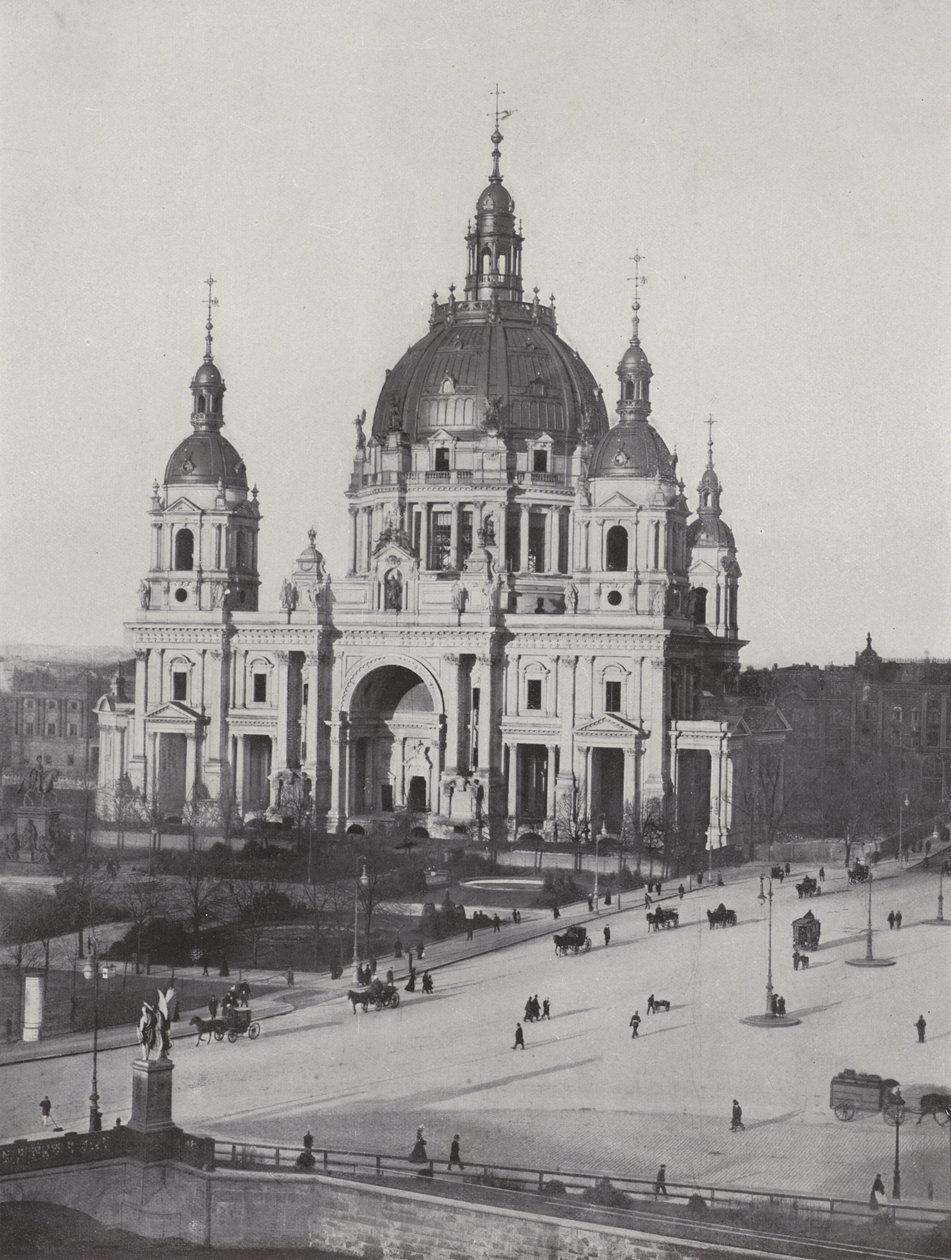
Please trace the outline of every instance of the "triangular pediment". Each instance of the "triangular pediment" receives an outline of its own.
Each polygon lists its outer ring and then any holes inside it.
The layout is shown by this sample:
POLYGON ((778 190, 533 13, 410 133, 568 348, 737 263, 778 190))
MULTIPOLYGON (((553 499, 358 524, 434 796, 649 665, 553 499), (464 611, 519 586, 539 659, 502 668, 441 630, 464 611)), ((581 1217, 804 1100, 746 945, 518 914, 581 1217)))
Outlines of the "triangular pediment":
POLYGON ((453 444, 458 441, 458 435, 453 435, 444 429, 440 429, 429 436, 427 440, 430 445, 435 446, 453 444))
POLYGON ((599 509, 630 510, 634 510, 637 505, 627 497, 619 492, 614 492, 605 500, 599 504, 599 509))
POLYGON ((606 735, 610 736, 632 738, 642 736, 643 732, 641 727, 634 723, 613 714, 603 714, 579 725, 574 728, 574 736, 579 737, 602 736, 606 735))
POLYGON ((181 496, 172 503, 166 505, 165 512, 171 512, 197 513, 202 510, 185 496, 181 496))
POLYGON ((159 722, 183 726, 192 726, 203 721, 202 716, 183 702, 174 700, 163 703, 146 714, 146 722, 159 722))
POLYGON ((689 568, 688 573, 691 579, 712 579, 715 583, 718 571, 716 566, 704 559, 696 558, 689 568))

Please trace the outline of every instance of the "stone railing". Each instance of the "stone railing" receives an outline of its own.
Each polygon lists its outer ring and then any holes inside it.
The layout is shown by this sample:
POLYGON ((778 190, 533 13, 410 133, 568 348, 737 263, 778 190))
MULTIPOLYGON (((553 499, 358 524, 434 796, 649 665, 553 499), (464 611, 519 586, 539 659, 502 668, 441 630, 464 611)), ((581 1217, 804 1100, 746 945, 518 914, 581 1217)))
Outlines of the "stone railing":
POLYGON ((176 1128, 145 1135, 123 1125, 96 1133, 67 1133, 63 1137, 34 1141, 22 1140, 0 1147, 0 1175, 43 1170, 123 1158, 129 1158, 149 1163, 164 1160, 173 1160, 196 1168, 209 1170, 214 1168, 214 1139, 195 1136, 176 1128))

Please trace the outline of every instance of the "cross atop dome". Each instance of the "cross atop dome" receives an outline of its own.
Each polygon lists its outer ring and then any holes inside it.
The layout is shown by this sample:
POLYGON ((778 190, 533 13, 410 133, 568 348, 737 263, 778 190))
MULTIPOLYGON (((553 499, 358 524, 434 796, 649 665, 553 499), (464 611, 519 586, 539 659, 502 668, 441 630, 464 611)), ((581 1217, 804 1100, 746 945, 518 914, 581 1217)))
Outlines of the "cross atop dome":
POLYGON ((213 362, 212 345, 212 332, 213 328, 212 315, 212 307, 218 305, 218 299, 212 296, 212 287, 216 282, 210 272, 208 277, 204 284, 208 287, 206 332, 206 346, 204 360, 207 364, 213 362))

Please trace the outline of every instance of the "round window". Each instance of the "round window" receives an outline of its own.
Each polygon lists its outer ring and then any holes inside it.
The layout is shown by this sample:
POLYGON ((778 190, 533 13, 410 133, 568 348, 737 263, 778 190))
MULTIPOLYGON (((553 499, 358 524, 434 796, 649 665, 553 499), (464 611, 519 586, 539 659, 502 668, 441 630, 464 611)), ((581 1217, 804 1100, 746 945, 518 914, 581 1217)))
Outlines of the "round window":
POLYGON ((178 588, 175 592, 175 599, 180 603, 187 601, 188 595, 187 590, 183 588, 178 588))
POLYGON ((607 596, 607 601, 610 606, 615 607, 619 606, 622 601, 622 596, 620 592, 616 590, 611 590, 607 596))

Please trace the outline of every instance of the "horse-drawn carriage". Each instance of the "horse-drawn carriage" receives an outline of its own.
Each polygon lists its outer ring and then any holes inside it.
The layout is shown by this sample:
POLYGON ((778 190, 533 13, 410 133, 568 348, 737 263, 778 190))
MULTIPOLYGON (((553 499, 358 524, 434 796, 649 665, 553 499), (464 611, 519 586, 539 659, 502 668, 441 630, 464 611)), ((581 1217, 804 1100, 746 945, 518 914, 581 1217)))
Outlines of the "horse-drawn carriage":
POLYGON ((806 875, 801 882, 795 885, 797 893, 799 898, 816 896, 821 894, 821 888, 816 878, 806 875))
POLYGON ((574 953, 587 952, 591 947, 591 939, 583 925, 572 925, 567 928, 563 934, 554 934, 555 951, 558 956, 574 953))
POLYGON ((714 911, 708 910, 706 911, 708 919, 709 928, 735 926, 738 921, 736 911, 725 907, 725 904, 721 902, 714 911))
POLYGON ((679 924, 679 911, 675 909, 667 909, 660 906, 645 915, 649 930, 658 931, 662 928, 677 928, 679 924))
POLYGON ((779 864, 773 864, 771 867, 770 875, 772 879, 777 879, 781 881, 785 878, 785 871, 783 866, 779 864))
POLYGON ((849 885, 867 882, 870 876, 870 868, 868 864, 864 864, 856 861, 853 866, 848 872, 848 881, 849 885))
POLYGON ((792 926, 794 948, 813 951, 818 949, 821 930, 821 923, 810 910, 803 916, 793 921, 792 926))
POLYGON ((400 1003, 400 995, 395 985, 374 978, 369 985, 360 989, 352 989, 348 991, 348 999, 352 1004, 354 1014, 358 1005, 362 1006, 363 1011, 367 1012, 371 1004, 376 1011, 386 1008, 397 1008, 400 1003))
POLYGON ((252 1041, 260 1035, 260 1024, 253 1020, 250 1009, 225 1005, 219 1018, 205 1019, 196 1015, 191 1018, 190 1023, 197 1031, 197 1044, 201 1044, 204 1037, 220 1042, 226 1038, 233 1045, 240 1036, 247 1035, 252 1041))
POLYGON ((851 1069, 843 1071, 832 1078, 830 1089, 830 1106, 839 1120, 850 1121, 858 1110, 873 1113, 884 1112, 886 1118, 892 1120, 898 1109, 904 1107, 904 1101, 901 1097, 898 1081, 873 1074, 858 1073, 851 1069))

